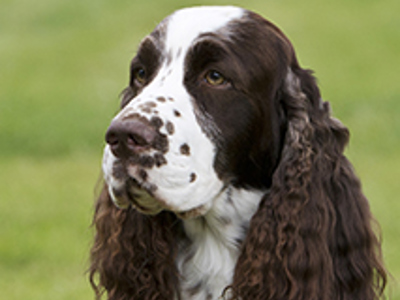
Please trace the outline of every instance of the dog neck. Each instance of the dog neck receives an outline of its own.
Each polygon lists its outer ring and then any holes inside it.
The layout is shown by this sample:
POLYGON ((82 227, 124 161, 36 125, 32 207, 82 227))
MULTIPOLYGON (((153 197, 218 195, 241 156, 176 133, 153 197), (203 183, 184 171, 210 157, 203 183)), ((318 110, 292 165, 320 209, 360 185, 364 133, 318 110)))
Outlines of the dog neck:
POLYGON ((265 192, 240 189, 227 188, 215 199, 213 207, 204 216, 183 221, 183 225, 187 238, 185 242, 180 245, 180 251, 178 256, 177 265, 181 275, 181 298, 193 300, 199 299, 217 299, 223 292, 225 288, 231 284, 235 267, 240 251, 240 247, 247 233, 250 221, 257 209, 260 201, 265 192))

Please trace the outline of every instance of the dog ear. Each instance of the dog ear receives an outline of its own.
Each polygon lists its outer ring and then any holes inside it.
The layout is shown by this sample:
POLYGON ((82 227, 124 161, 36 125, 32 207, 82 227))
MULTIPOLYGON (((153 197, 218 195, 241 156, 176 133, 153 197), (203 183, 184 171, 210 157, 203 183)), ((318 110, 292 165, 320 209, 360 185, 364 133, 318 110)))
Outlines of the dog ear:
POLYGON ((101 298, 102 294, 107 293, 110 300, 141 299, 174 299, 178 286, 178 277, 174 261, 176 253, 175 230, 177 224, 176 219, 171 213, 161 213, 156 216, 145 216, 130 208, 123 210, 117 208, 112 202, 106 184, 103 189, 97 201, 93 224, 96 230, 95 240, 91 250, 91 265, 89 271, 91 285, 96 293, 97 299, 101 298))
POLYGON ((287 127, 280 161, 273 175, 271 190, 262 199, 259 209, 253 218, 236 267, 232 289, 234 297, 241 299, 329 300, 334 299, 352 300, 357 299, 371 300, 381 298, 386 282, 386 274, 381 261, 380 244, 372 228, 373 221, 367 200, 361 190, 361 186, 350 163, 342 154, 349 138, 349 132, 339 121, 331 117, 328 103, 321 101, 318 87, 310 71, 301 69, 295 58, 288 72, 281 92, 281 104, 286 116, 287 127))

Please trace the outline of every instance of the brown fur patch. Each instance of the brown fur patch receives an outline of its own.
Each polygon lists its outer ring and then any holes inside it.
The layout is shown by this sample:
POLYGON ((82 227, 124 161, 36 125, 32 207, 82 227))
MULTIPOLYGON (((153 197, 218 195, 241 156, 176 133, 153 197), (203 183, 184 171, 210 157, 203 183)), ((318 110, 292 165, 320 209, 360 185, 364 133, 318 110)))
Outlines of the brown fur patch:
POLYGON ((197 179, 197 175, 195 173, 191 173, 190 176, 190 181, 188 182, 192 183, 197 179))
POLYGON ((170 133, 170 135, 174 134, 175 130, 173 123, 172 123, 168 121, 166 124, 166 129, 169 135, 170 133))
POLYGON ((180 151, 182 155, 186 155, 189 156, 190 154, 190 146, 185 143, 186 144, 181 145, 180 150, 180 151))
POLYGON ((146 171, 142 169, 140 169, 139 173, 139 177, 144 181, 146 181, 148 177, 148 175, 146 171))
POLYGON ((156 116, 153 116, 150 121, 151 126, 155 127, 154 128, 158 130, 159 129, 163 126, 163 122, 161 118, 156 116))
POLYGON ((155 164, 155 160, 152 156, 144 155, 142 156, 140 156, 138 160, 138 164, 143 167, 148 168, 152 168, 155 164))
POLYGON ((164 102, 166 102, 166 98, 161 96, 159 97, 157 97, 156 100, 163 103, 164 102))
POLYGON ((155 162, 157 167, 159 167, 165 164, 167 164, 167 161, 163 154, 159 153, 156 153, 154 156, 155 162))
POLYGON ((166 136, 162 134, 158 135, 157 135, 152 145, 154 149, 161 151, 159 152, 165 153, 168 151, 169 147, 169 145, 168 140, 166 136))

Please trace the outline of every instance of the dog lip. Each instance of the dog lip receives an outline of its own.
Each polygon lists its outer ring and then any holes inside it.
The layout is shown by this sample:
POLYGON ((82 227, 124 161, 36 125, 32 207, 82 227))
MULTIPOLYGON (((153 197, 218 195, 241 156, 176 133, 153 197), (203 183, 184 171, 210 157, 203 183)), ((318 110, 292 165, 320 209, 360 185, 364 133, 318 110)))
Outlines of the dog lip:
POLYGON ((130 187, 141 189, 142 189, 141 185, 139 183, 135 178, 131 177, 130 177, 127 179, 127 183, 129 186, 130 187))

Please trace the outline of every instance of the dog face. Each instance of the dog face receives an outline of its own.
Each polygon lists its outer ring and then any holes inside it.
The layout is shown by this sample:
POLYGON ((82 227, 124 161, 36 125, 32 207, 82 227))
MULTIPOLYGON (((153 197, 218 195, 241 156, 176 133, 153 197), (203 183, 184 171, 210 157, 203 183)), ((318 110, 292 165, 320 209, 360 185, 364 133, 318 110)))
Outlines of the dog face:
POLYGON ((107 145, 103 156, 103 170, 110 194, 115 204, 123 208, 133 204, 141 213, 156 214, 163 210, 173 211, 182 218, 195 217, 206 213, 226 187, 231 185, 247 188, 266 188, 270 185, 272 173, 277 163, 284 129, 284 118, 279 106, 278 94, 288 68, 288 44, 281 38, 277 29, 255 14, 233 7, 201 7, 178 11, 160 23, 152 33, 143 40, 136 55, 131 64, 131 79, 122 99, 121 110, 113 120, 106 134, 107 145))

